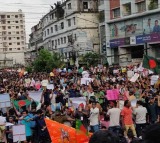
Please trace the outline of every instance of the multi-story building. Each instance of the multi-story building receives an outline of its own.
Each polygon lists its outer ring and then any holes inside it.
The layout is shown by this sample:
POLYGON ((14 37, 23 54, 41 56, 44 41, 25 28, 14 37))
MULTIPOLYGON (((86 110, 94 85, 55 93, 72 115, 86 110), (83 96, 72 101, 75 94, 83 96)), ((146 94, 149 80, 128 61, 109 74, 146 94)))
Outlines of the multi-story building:
POLYGON ((157 58, 160 58, 160 0, 107 0, 109 1, 104 0, 100 0, 99 4, 99 8, 100 14, 103 18, 103 20, 99 26, 100 30, 101 44, 101 49, 106 49, 106 53, 108 60, 110 64, 116 63, 120 63, 122 65, 126 65, 132 62, 133 63, 139 62, 142 60, 144 53, 157 58))
POLYGON ((26 42, 25 25, 24 15, 20 9, 18 12, 0 12, 0 47, 1 67, 3 66, 7 66, 7 61, 11 61, 11 59, 13 63, 10 65, 17 64, 24 64, 24 51, 26 42))
POLYGON ((26 63, 30 63, 35 60, 36 56, 37 56, 37 52, 43 47, 43 37, 42 32, 43 34, 42 29, 42 22, 40 21, 39 23, 31 28, 31 32, 30 36, 28 49, 25 51, 25 61, 26 63))
POLYGON ((65 0, 67 1, 58 2, 55 4, 55 8, 54 8, 41 19, 42 23, 43 39, 43 47, 52 51, 56 51, 62 53, 63 56, 64 54, 64 59, 71 57, 74 51, 77 54, 84 54, 88 51, 94 51, 99 52, 99 43, 98 26, 99 22, 98 17, 98 0, 65 0))

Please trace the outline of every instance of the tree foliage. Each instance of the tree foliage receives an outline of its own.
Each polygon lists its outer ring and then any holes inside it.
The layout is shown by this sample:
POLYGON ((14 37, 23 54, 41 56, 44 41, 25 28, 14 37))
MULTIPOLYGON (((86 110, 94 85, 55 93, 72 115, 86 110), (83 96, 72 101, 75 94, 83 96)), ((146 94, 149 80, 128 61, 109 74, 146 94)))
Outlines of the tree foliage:
POLYGON ((90 52, 88 53, 86 53, 82 58, 83 63, 87 63, 88 66, 92 66, 90 65, 97 66, 98 65, 101 58, 101 56, 99 54, 90 52))
POLYGON ((61 58, 58 53, 51 53, 47 50, 45 49, 41 49, 39 52, 39 53, 33 64, 34 70, 38 72, 50 72, 54 69, 52 68, 59 68, 63 65, 63 61, 62 63, 61 58))

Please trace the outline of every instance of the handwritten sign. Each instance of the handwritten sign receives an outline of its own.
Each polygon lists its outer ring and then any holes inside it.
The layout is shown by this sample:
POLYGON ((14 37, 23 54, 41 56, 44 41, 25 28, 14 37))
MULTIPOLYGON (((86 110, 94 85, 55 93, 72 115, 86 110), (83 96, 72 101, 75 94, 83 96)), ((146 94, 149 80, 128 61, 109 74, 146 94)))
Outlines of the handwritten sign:
POLYGON ((12 127, 13 129, 13 142, 25 141, 26 139, 25 126, 26 125, 17 125, 12 127))
POLYGON ((5 94, 0 94, 0 108, 10 107, 11 106, 10 97, 8 93, 3 93, 5 94))
POLYGON ((109 100, 118 100, 119 98, 119 90, 118 89, 115 89, 111 90, 107 90, 106 95, 107 93, 106 98, 109 100))

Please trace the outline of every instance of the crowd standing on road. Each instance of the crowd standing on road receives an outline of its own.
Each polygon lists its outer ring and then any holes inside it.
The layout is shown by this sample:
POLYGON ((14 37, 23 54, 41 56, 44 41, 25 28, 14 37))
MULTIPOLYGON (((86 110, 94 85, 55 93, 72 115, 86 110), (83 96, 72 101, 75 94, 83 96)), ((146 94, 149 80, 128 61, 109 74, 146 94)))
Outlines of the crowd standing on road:
POLYGON ((10 70, 4 70, 0 71, 0 90, 1 94, 8 93, 12 102, 11 107, 9 108, 2 108, 0 112, 0 142, 13 143, 12 126, 5 126, 6 122, 16 125, 20 124, 25 125, 26 135, 26 141, 23 143, 50 143, 51 141, 44 119, 47 118, 69 126, 75 127, 75 123, 76 119, 81 120, 85 128, 90 132, 96 133, 90 138, 90 143, 102 143, 95 140, 99 138, 103 140, 107 143, 129 143, 140 142, 146 139, 150 143, 150 136, 156 140, 151 143, 159 143, 157 139, 158 132, 156 130, 154 135, 150 132, 153 127, 153 131, 156 127, 159 132, 160 128, 159 121, 160 123, 160 77, 153 83, 152 79, 153 73, 145 69, 143 71, 139 70, 139 66, 132 66, 124 67, 114 66, 108 68, 100 65, 96 67, 92 66, 88 68, 84 67, 76 68, 76 67, 64 69, 54 69, 50 74, 46 73, 31 73, 21 74, 16 71, 10 70), (43 91, 41 97, 40 104, 30 98, 29 93, 31 91, 39 91, 43 91), (112 90, 114 89, 118 90, 118 99, 114 100, 107 100, 107 90, 112 90), (72 102, 71 98, 78 98, 80 97, 84 97, 86 102, 85 104, 80 104, 76 109, 72 102), (139 78, 134 81, 135 82, 130 81, 129 71, 133 75, 138 72, 139 78), (14 103, 21 100, 26 102, 26 104, 21 104, 17 107, 14 103), (54 88, 50 90, 46 88, 47 84, 53 84, 54 88), (132 101, 136 101, 136 106, 132 107, 132 101), (86 83, 82 82, 82 78, 91 80, 86 80, 86 83), (3 121, 4 117, 6 117, 6 121, 3 121), (146 130, 150 127, 150 131, 146 130), (31 104, 27 104, 28 101, 31 104), (58 106, 52 106, 54 105, 60 105, 58 106))

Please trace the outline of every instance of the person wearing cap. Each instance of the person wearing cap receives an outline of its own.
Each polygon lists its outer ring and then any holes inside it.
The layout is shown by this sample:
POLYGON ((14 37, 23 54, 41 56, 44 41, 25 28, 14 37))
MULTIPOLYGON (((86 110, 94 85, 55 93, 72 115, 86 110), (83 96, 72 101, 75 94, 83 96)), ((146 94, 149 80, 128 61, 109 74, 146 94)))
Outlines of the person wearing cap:
POLYGON ((147 111, 146 107, 143 107, 143 102, 141 101, 137 101, 137 108, 134 108, 134 112, 136 119, 135 121, 136 125, 136 129, 137 137, 143 136, 142 135, 142 131, 146 126, 147 120, 146 122, 147 116, 147 111))
POLYGON ((93 103, 92 101, 92 106, 90 110, 90 117, 89 118, 91 130, 93 132, 95 132, 99 130, 99 110, 96 106, 96 101, 94 101, 93 103))

